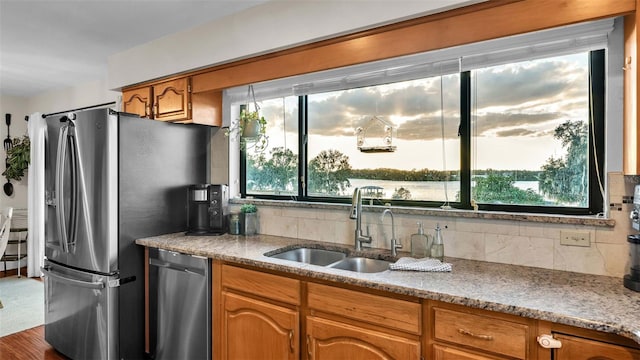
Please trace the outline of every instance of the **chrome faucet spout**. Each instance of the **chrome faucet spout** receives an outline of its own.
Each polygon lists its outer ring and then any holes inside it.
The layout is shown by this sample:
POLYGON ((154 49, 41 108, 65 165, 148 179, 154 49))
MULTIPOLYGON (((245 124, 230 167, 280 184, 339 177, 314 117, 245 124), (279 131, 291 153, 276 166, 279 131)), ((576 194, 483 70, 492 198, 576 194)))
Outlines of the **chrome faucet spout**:
POLYGON ((355 188, 352 199, 352 205, 350 215, 349 217, 356 220, 356 226, 354 238, 355 242, 355 247, 358 251, 362 250, 362 244, 365 243, 370 244, 372 241, 372 237, 368 233, 368 229, 366 235, 363 234, 362 229, 362 200, 360 188, 355 188))
POLYGON ((394 217, 392 212, 391 209, 385 209, 382 214, 381 217, 381 222, 383 222, 386 214, 389 214, 391 218, 392 230, 392 234, 390 247, 392 256, 397 256, 397 249, 401 249, 402 248, 402 244, 397 240, 395 232, 395 228, 394 217))

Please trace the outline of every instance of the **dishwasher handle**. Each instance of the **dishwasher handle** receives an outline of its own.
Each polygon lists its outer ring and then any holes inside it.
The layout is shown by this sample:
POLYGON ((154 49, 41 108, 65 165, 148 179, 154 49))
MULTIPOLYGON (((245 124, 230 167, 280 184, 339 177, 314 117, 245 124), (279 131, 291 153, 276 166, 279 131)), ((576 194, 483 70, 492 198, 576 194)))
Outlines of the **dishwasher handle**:
POLYGON ((205 269, 196 268, 192 267, 186 267, 186 266, 173 263, 159 260, 154 258, 150 258, 149 263, 150 265, 177 271, 184 272, 195 275, 204 276, 206 271, 205 269))

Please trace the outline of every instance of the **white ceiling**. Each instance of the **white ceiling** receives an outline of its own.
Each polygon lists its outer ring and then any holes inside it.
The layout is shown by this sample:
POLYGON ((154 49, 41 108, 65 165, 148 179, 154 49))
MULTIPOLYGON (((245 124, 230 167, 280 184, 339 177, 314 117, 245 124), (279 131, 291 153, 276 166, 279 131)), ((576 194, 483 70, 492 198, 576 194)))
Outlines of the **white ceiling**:
POLYGON ((58 88, 63 88, 106 77, 108 56, 161 37, 187 29, 268 1, 264 0, 70 0, 0 0, 0 95, 29 97, 58 88))

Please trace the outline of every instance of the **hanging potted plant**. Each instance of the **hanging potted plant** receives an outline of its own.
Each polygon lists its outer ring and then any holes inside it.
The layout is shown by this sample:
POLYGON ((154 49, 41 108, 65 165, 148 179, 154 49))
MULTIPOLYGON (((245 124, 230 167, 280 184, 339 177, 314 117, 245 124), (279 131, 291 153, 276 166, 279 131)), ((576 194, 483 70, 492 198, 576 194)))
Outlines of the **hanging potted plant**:
POLYGON ((260 108, 256 101, 253 86, 249 85, 248 87, 247 102, 241 110, 239 119, 229 127, 224 134, 228 136, 232 134, 240 139, 241 150, 245 150, 251 148, 258 152, 262 152, 267 148, 268 142, 268 138, 266 134, 266 128, 267 122, 264 116, 260 116, 260 108), (253 103, 254 112, 249 110, 251 103, 253 103))
POLYGON ((259 115, 259 111, 247 111, 246 109, 242 109, 239 120, 239 126, 241 130, 241 134, 242 138, 247 139, 257 138, 261 136, 265 136, 267 123, 264 117, 259 115))

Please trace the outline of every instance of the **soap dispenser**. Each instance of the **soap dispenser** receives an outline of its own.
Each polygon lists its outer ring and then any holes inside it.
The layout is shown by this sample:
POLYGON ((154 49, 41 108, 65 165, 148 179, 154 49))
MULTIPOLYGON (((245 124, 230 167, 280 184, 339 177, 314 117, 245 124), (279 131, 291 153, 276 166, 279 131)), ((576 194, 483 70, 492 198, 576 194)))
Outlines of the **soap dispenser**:
POLYGON ((430 256, 430 250, 431 246, 430 239, 424 232, 422 222, 418 222, 418 232, 411 235, 411 253, 412 257, 417 258, 424 258, 430 256))
POLYGON ((431 257, 437 259, 441 261, 444 261, 444 246, 443 239, 440 227, 438 223, 435 230, 435 234, 434 238, 433 243, 431 246, 431 257))

